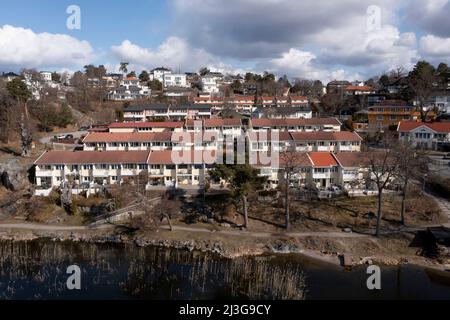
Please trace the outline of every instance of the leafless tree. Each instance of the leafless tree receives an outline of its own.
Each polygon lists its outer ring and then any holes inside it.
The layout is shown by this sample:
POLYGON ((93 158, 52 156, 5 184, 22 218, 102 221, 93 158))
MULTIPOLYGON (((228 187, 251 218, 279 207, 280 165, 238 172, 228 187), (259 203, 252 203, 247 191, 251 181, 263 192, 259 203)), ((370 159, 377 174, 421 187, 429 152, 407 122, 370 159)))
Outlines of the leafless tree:
POLYGON ((296 153, 294 149, 290 148, 284 151, 280 155, 280 167, 284 174, 284 186, 283 190, 284 194, 285 216, 285 228, 288 229, 290 228, 290 205, 291 201, 290 196, 290 184, 293 176, 298 170, 300 164, 301 158, 303 155, 297 152, 296 153))
POLYGON ((424 175, 428 170, 426 153, 423 151, 417 151, 409 141, 401 141, 397 142, 393 150, 397 167, 397 176, 402 184, 401 218, 401 223, 405 225, 405 216, 408 187, 411 180, 424 175))
POLYGON ((383 192, 387 187, 389 183, 393 180, 397 173, 397 168, 396 161, 394 153, 391 149, 385 149, 382 151, 370 151, 368 155, 369 170, 367 178, 376 185, 378 193, 377 218, 376 233, 374 234, 378 237, 380 233, 380 228, 382 216, 383 198, 383 192))

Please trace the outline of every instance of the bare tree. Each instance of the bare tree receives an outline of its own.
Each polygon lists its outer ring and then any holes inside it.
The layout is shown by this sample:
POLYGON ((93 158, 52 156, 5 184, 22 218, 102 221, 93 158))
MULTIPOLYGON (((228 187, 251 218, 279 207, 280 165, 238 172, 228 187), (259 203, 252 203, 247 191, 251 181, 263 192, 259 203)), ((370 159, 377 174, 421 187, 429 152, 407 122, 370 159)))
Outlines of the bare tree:
POLYGON ((426 155, 423 151, 419 151, 413 148, 412 144, 408 141, 401 141, 395 145, 394 150, 396 163, 398 167, 397 176, 402 183, 401 217, 401 222, 404 226, 405 222, 405 218, 406 204, 408 188, 411 179, 417 178, 424 175, 427 171, 428 167, 426 163, 426 155))
POLYGON ((377 218, 376 233, 374 234, 378 237, 380 233, 380 228, 382 216, 383 197, 383 193, 387 186, 392 181, 395 176, 397 172, 397 168, 396 161, 394 154, 390 149, 386 149, 382 151, 373 151, 369 152, 369 170, 367 178, 376 185, 378 193, 377 218))
POLYGON ((25 121, 25 118, 23 113, 20 120, 18 124, 20 129, 21 145, 21 151, 22 149, 21 155, 24 157, 30 157, 31 155, 32 143, 32 137, 30 133, 30 131, 25 121))
POLYGON ((284 182, 285 186, 283 191, 284 193, 285 217, 285 228, 288 229, 290 228, 290 205, 291 201, 290 196, 290 186, 293 176, 298 170, 301 163, 301 160, 304 154, 299 153, 294 150, 290 148, 280 154, 280 169, 282 169, 284 174, 284 182))

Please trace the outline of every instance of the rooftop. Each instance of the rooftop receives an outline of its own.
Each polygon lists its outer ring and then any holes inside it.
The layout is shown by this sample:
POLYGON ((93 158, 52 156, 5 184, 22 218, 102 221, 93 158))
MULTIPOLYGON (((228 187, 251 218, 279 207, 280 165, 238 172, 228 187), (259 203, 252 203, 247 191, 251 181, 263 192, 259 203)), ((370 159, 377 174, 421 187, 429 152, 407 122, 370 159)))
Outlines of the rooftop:
POLYGON ((36 160, 35 164, 39 165, 64 164, 143 164, 147 162, 150 151, 103 151, 105 152, 97 151, 47 151, 36 160))

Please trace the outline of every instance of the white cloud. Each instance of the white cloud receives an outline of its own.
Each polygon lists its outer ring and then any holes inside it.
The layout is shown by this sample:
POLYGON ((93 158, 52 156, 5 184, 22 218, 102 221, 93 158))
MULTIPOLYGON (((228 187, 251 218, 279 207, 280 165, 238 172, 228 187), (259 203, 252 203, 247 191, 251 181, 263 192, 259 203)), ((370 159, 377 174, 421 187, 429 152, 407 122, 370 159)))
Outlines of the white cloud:
POLYGON ((9 25, 5 25, 0 28, 0 65, 4 68, 20 68, 24 67, 29 68, 52 67, 58 68, 69 67, 78 67, 90 63, 94 57, 93 50, 89 42, 85 41, 81 41, 73 37, 64 34, 36 33, 32 30, 9 25))
POLYGON ((292 48, 285 52, 278 58, 272 59, 269 61, 270 71, 277 73, 279 75, 284 74, 288 74, 292 77, 298 78, 319 80, 326 82, 336 79, 340 80, 345 79, 353 80, 362 79, 361 74, 350 74, 343 69, 334 69, 318 64, 316 60, 316 56, 312 53, 292 48))
POLYGON ((202 49, 193 48, 183 39, 176 37, 169 37, 154 50, 141 47, 127 40, 123 41, 120 45, 111 47, 112 52, 115 56, 123 61, 127 61, 138 70, 149 69, 160 66, 164 66, 176 69, 180 69, 186 71, 196 71, 202 67, 207 66, 223 66, 218 59, 209 53, 202 49))
POLYGON ((449 62, 450 56, 450 38, 443 38, 432 35, 427 35, 420 38, 420 51, 425 55, 434 58, 440 58, 445 59, 449 62))

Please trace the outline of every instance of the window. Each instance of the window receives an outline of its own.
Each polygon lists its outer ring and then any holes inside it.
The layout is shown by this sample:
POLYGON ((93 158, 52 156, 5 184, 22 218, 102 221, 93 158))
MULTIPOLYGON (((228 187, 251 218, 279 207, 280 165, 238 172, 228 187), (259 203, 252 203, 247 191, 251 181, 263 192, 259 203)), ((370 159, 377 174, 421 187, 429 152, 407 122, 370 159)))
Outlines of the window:
POLYGON ((140 164, 139 167, 140 170, 145 170, 149 167, 145 164, 140 164))
POLYGON ((390 118, 390 120, 397 120, 397 116, 395 115, 391 115, 390 118))
POLYGON ((379 121, 382 121, 384 118, 384 116, 380 115, 379 115, 375 118, 379 121))
POLYGON ((57 170, 63 170, 64 169, 64 165, 56 165, 55 168, 57 170))

